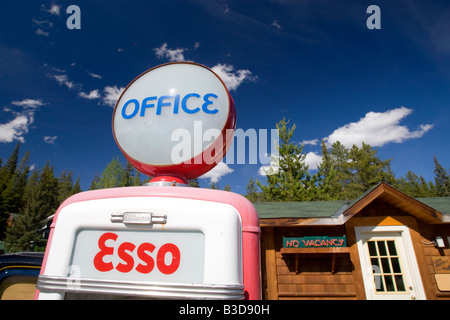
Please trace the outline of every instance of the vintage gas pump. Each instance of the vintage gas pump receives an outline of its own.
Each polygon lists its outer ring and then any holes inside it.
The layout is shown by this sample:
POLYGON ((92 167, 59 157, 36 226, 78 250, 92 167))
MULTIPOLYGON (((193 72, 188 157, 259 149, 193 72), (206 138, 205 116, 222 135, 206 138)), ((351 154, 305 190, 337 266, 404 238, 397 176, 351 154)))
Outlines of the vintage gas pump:
POLYGON ((261 290, 259 244, 260 231, 258 217, 253 205, 244 197, 230 192, 189 187, 186 181, 210 171, 224 156, 231 144, 236 120, 234 102, 222 80, 211 70, 198 64, 182 62, 165 64, 146 71, 129 84, 115 106, 112 125, 116 143, 132 165, 142 172, 154 178, 145 186, 107 189, 83 192, 68 198, 56 211, 37 286, 35 299, 118 299, 122 298, 213 299, 261 299, 261 290))

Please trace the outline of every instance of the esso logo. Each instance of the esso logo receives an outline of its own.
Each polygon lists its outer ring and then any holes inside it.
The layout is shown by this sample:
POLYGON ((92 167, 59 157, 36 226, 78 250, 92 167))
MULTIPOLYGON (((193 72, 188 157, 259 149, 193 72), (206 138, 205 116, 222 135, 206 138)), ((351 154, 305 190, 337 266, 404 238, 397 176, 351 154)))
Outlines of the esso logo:
POLYGON ((181 258, 179 247, 172 243, 168 243, 164 244, 158 248, 151 243, 145 242, 138 245, 130 242, 117 243, 118 235, 114 233, 109 232, 101 235, 98 241, 98 246, 99 250, 93 260, 93 264, 96 270, 103 272, 107 272, 114 269, 122 273, 128 273, 134 270, 142 274, 149 274, 156 268, 163 274, 168 275, 172 274, 178 270, 181 258), (115 264, 109 260, 117 255, 121 262, 115 264), (139 261, 136 261, 132 254, 135 250, 139 261), (106 241, 111 240, 114 246, 107 246, 106 241))
POLYGON ((117 144, 130 163, 140 171, 153 177, 167 174, 189 179, 197 177, 212 169, 225 155, 230 145, 229 131, 234 132, 236 117, 233 99, 222 80, 213 71, 206 67, 198 64, 187 62, 174 62, 155 67, 145 72, 132 81, 124 91, 117 102, 113 113, 113 133, 117 144), (181 139, 191 139, 190 144, 193 148, 187 152, 182 152, 173 157, 174 151, 180 148, 181 139), (199 161, 203 154, 220 154, 218 161, 199 161), (221 133, 221 137, 203 139, 204 133, 213 130, 221 133), (180 136, 180 129, 187 134, 180 136))

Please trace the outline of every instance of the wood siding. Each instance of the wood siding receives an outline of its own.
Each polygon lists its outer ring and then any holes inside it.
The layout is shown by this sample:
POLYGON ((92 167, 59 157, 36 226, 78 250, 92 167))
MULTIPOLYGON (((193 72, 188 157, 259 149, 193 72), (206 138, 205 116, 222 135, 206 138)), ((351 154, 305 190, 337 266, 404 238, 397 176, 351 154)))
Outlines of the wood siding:
POLYGON ((277 227, 273 220, 269 225, 262 225, 263 285, 264 290, 263 295, 265 299, 366 299, 354 228, 358 226, 399 225, 406 225, 409 229, 425 292, 427 299, 450 299, 450 292, 440 292, 436 284, 435 273, 432 257, 441 256, 450 256, 449 244, 447 239, 450 235, 450 224, 428 224, 432 219, 419 219, 417 214, 413 217, 403 208, 395 207, 391 204, 381 199, 372 199, 369 203, 343 225, 323 226, 316 226, 297 224, 288 228, 283 221, 283 226, 277 227), (341 236, 346 234, 347 240, 348 252, 335 255, 331 253, 304 254, 282 253, 282 236, 289 237, 318 236, 341 236), (432 242, 436 235, 442 236, 446 245, 444 249, 436 248, 432 242))

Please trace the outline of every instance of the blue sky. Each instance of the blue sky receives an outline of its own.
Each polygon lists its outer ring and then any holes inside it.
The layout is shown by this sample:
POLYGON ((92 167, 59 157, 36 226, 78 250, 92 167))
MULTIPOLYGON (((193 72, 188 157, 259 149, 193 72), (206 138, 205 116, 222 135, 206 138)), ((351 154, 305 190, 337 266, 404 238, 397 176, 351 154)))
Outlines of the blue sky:
MULTIPOLYGON (((321 138, 331 142, 337 139, 350 146, 364 141, 378 148, 381 159, 393 159, 391 165, 397 179, 410 170, 433 181, 433 154, 447 170, 450 166, 449 135, 450 101, 450 4, 446 1, 308 1, 273 0, 269 1, 109 1, 105 0, 79 1, 30 1, 5 0, 0 3, 2 15, 0 26, 0 158, 5 161, 19 141, 23 142, 21 152, 31 151, 30 163, 41 169, 47 160, 54 166, 56 177, 64 170, 72 170, 74 178, 80 177, 83 190, 87 190, 96 173, 100 173, 115 155, 125 161, 114 141, 111 126, 113 107, 122 89, 137 76, 148 69, 169 61, 193 61, 214 69, 227 83, 235 102, 237 113, 237 128, 271 129, 284 117, 296 124, 295 141, 304 142, 312 168, 319 159, 321 138), (366 22, 370 15, 365 10, 373 4, 380 8, 381 29, 368 29, 366 22), (71 4, 80 7, 81 29, 69 29, 65 23, 72 14, 65 11, 71 4)), ((261 164, 220 165, 211 175, 222 188, 229 183, 233 192, 244 193, 250 177, 266 180, 257 174, 261 164)), ((210 178, 199 179, 202 186, 209 186, 210 178)))

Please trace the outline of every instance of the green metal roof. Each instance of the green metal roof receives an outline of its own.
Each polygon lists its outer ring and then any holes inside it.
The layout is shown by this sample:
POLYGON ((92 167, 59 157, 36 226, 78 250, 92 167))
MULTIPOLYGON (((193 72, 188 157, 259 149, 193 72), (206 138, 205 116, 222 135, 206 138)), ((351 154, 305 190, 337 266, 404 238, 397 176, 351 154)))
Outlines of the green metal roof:
POLYGON ((319 218, 324 217, 329 218, 341 209, 349 201, 303 201, 301 202, 258 202, 253 204, 260 218, 319 218))
MULTIPOLYGON (((258 214, 261 219, 292 218, 329 218, 333 216, 337 216, 342 213, 363 197, 357 197, 359 198, 352 201, 322 201, 286 202, 259 202, 253 203, 258 214)), ((445 215, 450 215, 450 197, 439 197, 435 198, 417 198, 417 200, 445 215)))
POLYGON ((429 198, 416 198, 416 201, 417 200, 432 208, 441 213, 446 215, 450 215, 450 197, 431 197, 429 198))

